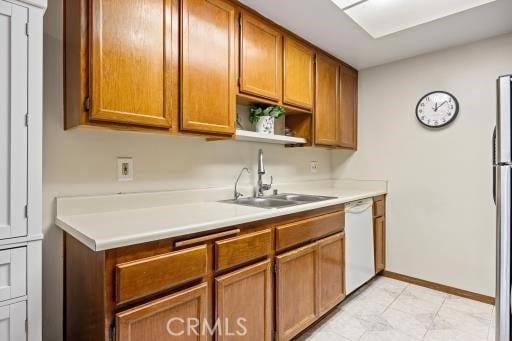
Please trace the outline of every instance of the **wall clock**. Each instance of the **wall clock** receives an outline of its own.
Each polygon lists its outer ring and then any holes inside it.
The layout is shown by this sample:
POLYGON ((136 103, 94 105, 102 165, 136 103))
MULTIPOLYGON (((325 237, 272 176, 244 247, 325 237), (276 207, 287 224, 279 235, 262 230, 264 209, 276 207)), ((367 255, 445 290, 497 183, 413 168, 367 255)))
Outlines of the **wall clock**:
POLYGON ((454 95, 444 91, 435 91, 427 94, 420 99, 416 107, 416 116, 420 123, 428 127, 435 128, 439 128, 445 126, 454 121, 457 116, 459 109, 459 104, 454 95))

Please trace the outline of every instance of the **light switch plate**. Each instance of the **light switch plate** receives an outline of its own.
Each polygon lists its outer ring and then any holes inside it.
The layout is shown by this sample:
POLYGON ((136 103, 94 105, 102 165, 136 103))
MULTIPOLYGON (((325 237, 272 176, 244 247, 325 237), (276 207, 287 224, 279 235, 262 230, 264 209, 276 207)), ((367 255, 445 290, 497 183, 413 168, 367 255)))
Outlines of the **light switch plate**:
POLYGON ((117 160, 117 175, 118 181, 132 181, 133 179, 133 159, 130 157, 118 157, 117 160))

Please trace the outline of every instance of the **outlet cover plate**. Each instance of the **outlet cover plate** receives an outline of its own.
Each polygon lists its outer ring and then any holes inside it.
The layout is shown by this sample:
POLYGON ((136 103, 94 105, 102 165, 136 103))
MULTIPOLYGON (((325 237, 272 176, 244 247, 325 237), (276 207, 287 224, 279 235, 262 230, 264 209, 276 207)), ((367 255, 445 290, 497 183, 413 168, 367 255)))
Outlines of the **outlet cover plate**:
POLYGON ((132 181, 133 179, 133 159, 130 157, 118 157, 117 160, 117 175, 118 181, 132 181))
POLYGON ((319 168, 318 161, 311 161, 310 164, 310 172, 313 173, 317 173, 319 168))

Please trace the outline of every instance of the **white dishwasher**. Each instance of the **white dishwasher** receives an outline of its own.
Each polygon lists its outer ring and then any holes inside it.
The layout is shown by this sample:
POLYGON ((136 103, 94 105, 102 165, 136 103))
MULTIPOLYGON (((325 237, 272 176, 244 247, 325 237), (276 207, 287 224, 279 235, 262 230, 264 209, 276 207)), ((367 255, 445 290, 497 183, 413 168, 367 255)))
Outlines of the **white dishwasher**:
POLYGON ((348 203, 345 206, 345 236, 346 288, 346 294, 349 294, 372 278, 375 274, 374 261, 373 213, 372 210, 374 199, 370 198, 348 203))

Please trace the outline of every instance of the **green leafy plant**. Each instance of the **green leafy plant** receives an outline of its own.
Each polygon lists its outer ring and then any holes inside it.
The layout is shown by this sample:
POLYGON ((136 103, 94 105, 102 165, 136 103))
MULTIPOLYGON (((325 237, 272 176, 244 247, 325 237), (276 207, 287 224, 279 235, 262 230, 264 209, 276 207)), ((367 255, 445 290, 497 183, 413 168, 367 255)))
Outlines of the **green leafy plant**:
POLYGON ((265 116, 269 116, 273 117, 277 119, 284 115, 286 111, 283 107, 278 105, 274 106, 270 105, 271 106, 264 106, 254 104, 250 106, 250 114, 249 119, 252 124, 256 124, 260 118, 261 117, 265 116))

